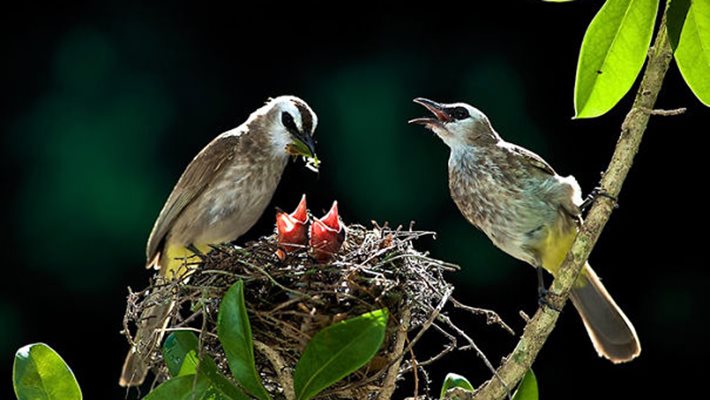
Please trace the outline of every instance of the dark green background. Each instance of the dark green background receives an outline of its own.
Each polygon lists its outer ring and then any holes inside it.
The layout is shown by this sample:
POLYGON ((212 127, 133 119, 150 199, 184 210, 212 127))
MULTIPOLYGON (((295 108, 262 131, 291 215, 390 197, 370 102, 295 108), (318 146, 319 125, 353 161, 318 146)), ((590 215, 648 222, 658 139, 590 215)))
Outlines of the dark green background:
MULTIPOLYGON (((2 129, 0 166, 3 172, 3 274, 0 284, 0 398, 11 398, 11 368, 14 351, 24 344, 42 340, 57 349, 74 369, 88 399, 123 398, 127 393, 115 384, 127 345, 120 332, 127 287, 142 288, 147 282, 143 251, 150 228, 173 184, 194 154, 217 134, 238 125, 270 96, 293 93, 307 100, 321 118, 316 137, 323 170, 317 176, 297 163, 288 168, 272 204, 291 209, 304 191, 317 214, 337 198, 345 222, 389 221, 392 226, 416 221, 416 228, 438 231, 437 240, 420 243, 431 255, 462 265, 462 272, 450 275, 459 288, 454 294, 466 303, 495 309, 519 331, 523 325, 517 310, 533 313, 537 301, 534 270, 496 250, 484 236, 465 222, 449 198, 446 180, 447 148, 434 135, 405 121, 424 112, 410 100, 420 95, 443 101, 469 101, 487 113, 503 137, 537 151, 562 174, 574 174, 587 192, 594 187, 612 152, 630 96, 604 118, 573 121, 572 92, 578 50, 585 29, 599 5, 588 0, 560 5, 531 1, 472 1, 468 6, 437 2, 422 7, 356 3, 323 4, 319 10, 307 10, 297 3, 249 8, 241 4, 160 6, 128 2, 66 6, 32 5, 17 11, 2 11, 2 129)), ((663 383, 691 384, 700 373, 693 363, 709 356, 701 324, 708 307, 704 228, 707 220, 702 194, 705 148, 694 143, 705 139, 710 112, 693 97, 673 65, 659 100, 660 107, 688 106, 686 115, 653 119, 621 197, 621 202, 592 257, 592 263, 635 324, 644 348, 641 357, 630 365, 614 366, 596 356, 579 320, 568 308, 535 366, 544 399, 632 397, 650 388, 659 397, 668 390, 663 383)), ((494 363, 513 347, 514 339, 474 318, 453 312, 494 363)), ((477 385, 489 375, 472 353, 456 355, 430 369, 434 393, 449 370, 466 375, 477 385)), ((246 239, 271 232, 273 212, 269 211, 246 239)), ((436 349, 435 336, 421 348, 422 356, 436 349)))

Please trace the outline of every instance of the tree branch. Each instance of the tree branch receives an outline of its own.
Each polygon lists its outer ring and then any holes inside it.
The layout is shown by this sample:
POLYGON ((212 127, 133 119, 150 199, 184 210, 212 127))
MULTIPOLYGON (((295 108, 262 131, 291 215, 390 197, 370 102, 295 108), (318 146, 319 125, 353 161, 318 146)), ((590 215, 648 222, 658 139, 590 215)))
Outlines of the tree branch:
POLYGON ((403 311, 401 319, 397 328, 397 333, 391 354, 390 361, 392 364, 387 371, 386 376, 382 384, 382 390, 378 395, 377 400, 390 400, 396 388, 396 382, 399 375, 402 358, 401 355, 403 352, 407 337, 407 335, 411 321, 411 310, 407 308, 403 311))
POLYGON ((284 397, 288 400, 295 400, 296 398, 293 380, 291 373, 287 370, 286 363, 278 352, 260 341, 253 340, 253 342, 255 349, 265 355, 271 363, 276 374, 279 383, 283 389, 284 393, 284 397))
MULTIPOLYGON (((459 390, 457 399, 495 400, 500 399, 508 394, 502 382, 506 382, 509 388, 515 387, 532 364, 547 338, 554 328, 560 313, 552 308, 561 309, 567 300, 571 288, 598 239, 615 206, 615 201, 605 196, 599 196, 595 201, 557 276, 551 285, 548 298, 551 307, 540 307, 527 324, 515 348, 498 369, 497 374, 500 378, 490 379, 475 393, 468 393, 463 398, 459 390)), ((610 163, 600 182, 601 190, 616 199, 629 171, 647 125, 657 97, 672 56, 672 52, 667 35, 664 13, 654 44, 649 53, 648 63, 632 107, 622 124, 620 136, 610 163)))

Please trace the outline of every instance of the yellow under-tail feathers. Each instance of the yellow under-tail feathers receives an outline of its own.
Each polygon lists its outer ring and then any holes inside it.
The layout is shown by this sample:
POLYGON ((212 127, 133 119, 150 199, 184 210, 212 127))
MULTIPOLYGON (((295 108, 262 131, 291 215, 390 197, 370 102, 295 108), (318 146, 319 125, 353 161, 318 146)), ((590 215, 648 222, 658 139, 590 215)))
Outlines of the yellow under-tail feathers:
MULTIPOLYGON (((161 254, 160 269, 161 275, 168 281, 180 278, 185 278, 196 266, 200 262, 199 255, 192 250, 182 245, 171 245, 166 247, 165 252, 161 254)), ((213 249, 207 244, 193 245, 196 250, 203 254, 207 254, 213 249)))
MULTIPOLYGON (((548 235, 540 244, 537 249, 541 257, 543 268, 550 272, 555 277, 573 243, 577 233, 577 229, 571 229, 567 226, 561 226, 567 221, 563 221, 548 230, 548 235)), ((580 274, 575 283, 575 287, 583 287, 588 283, 587 274, 587 269, 585 266, 580 274)))

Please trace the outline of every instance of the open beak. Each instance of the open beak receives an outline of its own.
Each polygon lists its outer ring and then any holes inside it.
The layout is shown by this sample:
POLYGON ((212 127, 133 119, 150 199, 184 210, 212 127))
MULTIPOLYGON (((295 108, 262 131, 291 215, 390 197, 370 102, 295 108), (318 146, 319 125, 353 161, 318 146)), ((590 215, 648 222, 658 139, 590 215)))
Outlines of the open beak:
POLYGON ((290 154, 294 156, 302 156, 306 158, 311 159, 316 158, 315 147, 315 143, 313 137, 310 135, 306 134, 301 136, 295 137, 292 143, 288 145, 288 149, 290 154))
POLYGON ((410 123, 423 125, 428 126, 434 124, 438 124, 447 122, 451 121, 451 118, 445 110, 443 105, 434 101, 424 98, 419 97, 414 99, 414 102, 423 106, 433 114, 435 118, 427 117, 417 118, 407 121, 410 123))

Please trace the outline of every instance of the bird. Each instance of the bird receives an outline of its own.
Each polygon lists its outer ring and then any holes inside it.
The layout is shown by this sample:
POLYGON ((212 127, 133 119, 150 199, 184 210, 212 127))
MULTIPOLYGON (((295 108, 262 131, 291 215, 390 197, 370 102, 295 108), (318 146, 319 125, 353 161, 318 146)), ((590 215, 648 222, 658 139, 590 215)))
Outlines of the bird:
MULTIPOLYGON (((193 268, 186 260, 196 254, 207 254, 213 245, 234 241, 245 233, 257 222, 269 203, 290 157, 302 157, 310 161, 316 160, 314 134, 318 120, 316 114, 306 102, 296 96, 280 96, 269 100, 250 115, 244 123, 217 136, 198 153, 185 169, 162 208, 149 236, 146 251, 146 267, 159 270, 157 283, 185 279, 193 268)), ((146 356, 162 339, 163 328, 168 324, 173 303, 152 305, 142 312, 132 346, 125 360, 119 382, 122 387, 140 386, 147 375, 146 356)))
POLYGON ((338 202, 334 201, 330 210, 320 219, 314 217, 310 229, 310 235, 309 242, 311 249, 311 255, 317 261, 323 263, 330 261, 340 249, 345 241, 346 233, 345 227, 338 213, 338 202))
MULTIPOLYGON (((434 117, 414 118, 409 123, 422 125, 435 133, 450 149, 448 169, 450 195, 465 219, 484 233, 495 245, 506 253, 537 268, 539 287, 543 296, 542 268, 555 275, 559 269, 576 236, 582 221, 582 191, 574 176, 562 177, 542 158, 534 152, 506 141, 494 130, 488 117, 478 109, 466 103, 443 104, 424 98, 417 98, 413 101, 425 107, 434 117)), ((634 326, 610 295, 591 266, 587 262, 571 290, 570 297, 598 354, 614 363, 628 362, 641 353, 641 346, 634 326)))
POLYGON ((309 218, 306 200, 306 196, 304 193, 296 209, 290 214, 280 210, 276 214, 277 244, 279 258, 285 258, 286 254, 302 250, 307 248, 308 240, 308 228, 309 218))

